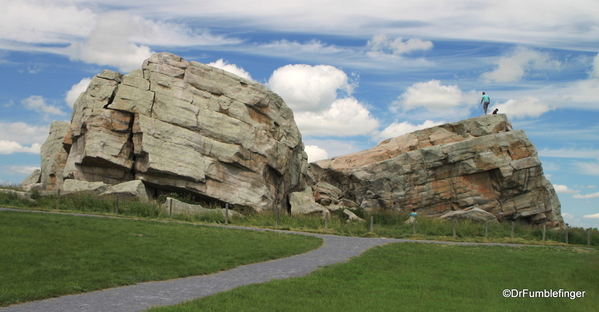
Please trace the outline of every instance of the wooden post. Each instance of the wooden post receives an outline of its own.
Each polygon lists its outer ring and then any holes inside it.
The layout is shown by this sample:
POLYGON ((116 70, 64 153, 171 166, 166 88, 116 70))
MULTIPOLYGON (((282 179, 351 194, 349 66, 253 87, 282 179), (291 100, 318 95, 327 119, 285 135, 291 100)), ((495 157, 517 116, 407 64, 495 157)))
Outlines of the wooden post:
POLYGON ((514 236, 515 222, 513 221, 511 221, 511 237, 513 240, 514 236))
POLYGON ((569 242, 568 231, 568 227, 566 227, 565 232, 565 243, 568 244, 569 242))
POLYGON ((543 230, 542 241, 545 241, 546 239, 546 224, 543 224, 543 230))
POLYGON ((587 246, 591 246, 591 229, 589 228, 587 228, 587 246))
POLYGON ((118 215, 119 207, 119 197, 118 193, 115 197, 115 204, 114 208, 115 212, 113 212, 117 215, 118 215))
POLYGON ((370 232, 373 232, 373 221, 374 217, 372 215, 370 218, 370 232))
POLYGON ((327 229, 328 229, 329 217, 329 213, 325 213, 325 223, 324 228, 327 229))
POLYGON ((172 219, 172 198, 169 198, 169 218, 172 219))
POLYGON ((416 235, 417 231, 417 223, 415 219, 414 218, 413 227, 413 234, 416 235))
POLYGON ((228 202, 227 204, 226 202, 225 213, 225 224, 228 224, 229 207, 229 206, 228 202))
POLYGON ((56 210, 59 210, 60 208, 60 189, 57 189, 57 193, 56 206, 56 210))
POLYGON ((489 224, 488 220, 486 221, 485 222, 485 238, 489 237, 488 236, 488 228, 489 224))
POLYGON ((453 237, 456 237, 456 220, 454 219, 452 219, 452 225, 453 233, 453 237))

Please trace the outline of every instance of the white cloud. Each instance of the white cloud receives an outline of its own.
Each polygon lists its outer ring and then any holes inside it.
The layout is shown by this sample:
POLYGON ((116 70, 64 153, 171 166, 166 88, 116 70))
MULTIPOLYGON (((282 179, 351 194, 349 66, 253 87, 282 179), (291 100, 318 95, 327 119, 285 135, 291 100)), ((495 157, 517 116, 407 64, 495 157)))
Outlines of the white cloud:
POLYGON ((520 47, 513 53, 511 55, 500 58, 497 62, 497 68, 493 71, 482 73, 481 78, 487 82, 515 82, 520 80, 528 72, 533 70, 554 69, 558 69, 561 63, 556 60, 552 60, 549 54, 533 50, 526 48, 520 47))
POLYGON ((597 193, 585 194, 586 195, 576 194, 572 196, 573 198, 582 199, 599 198, 599 192, 595 192, 597 193))
POLYGON ((433 43, 430 41, 426 41, 419 39, 409 39, 405 41, 400 37, 393 40, 386 38, 388 37, 384 34, 373 35, 372 39, 368 41, 367 46, 370 51, 394 54, 396 55, 407 54, 416 51, 424 51, 429 50, 433 48, 433 43))
POLYGON ((599 213, 595 214, 582 216, 585 218, 598 219, 599 219, 599 213))
POLYGON ((591 78, 599 78, 599 53, 598 53, 593 60, 592 69, 590 75, 591 78))
POLYGON ((0 140, 7 142, 13 141, 20 145, 30 145, 36 143, 41 145, 45 141, 48 136, 49 131, 49 127, 30 126, 22 122, 17 122, 15 123, 0 123, 0 140))
POLYGON ((553 184, 554 190, 555 188, 556 193, 565 194, 575 194, 579 192, 578 190, 574 190, 565 185, 563 185, 553 184))
POLYGON ((218 59, 220 60, 206 64, 210 66, 211 66, 227 71, 245 79, 252 80, 251 76, 248 72, 234 64, 230 64, 222 59, 218 59))
POLYGON ((498 108, 500 113, 504 113, 510 118, 515 118, 538 117, 543 114, 551 110, 548 104, 536 98, 532 97, 527 97, 517 100, 511 99, 503 103, 498 103, 494 105, 490 105, 489 112, 493 110, 493 108, 498 108))
POLYGON ((42 96, 33 95, 28 98, 20 101, 26 109, 36 111, 41 113, 45 113, 55 115, 65 115, 66 113, 62 111, 58 108, 47 104, 45 100, 42 96))
POLYGON ((0 140, 0 154, 26 153, 29 153, 40 154, 41 144, 35 143, 28 147, 13 141, 0 140))
POLYGON ((463 116, 467 115, 471 108, 476 106, 478 96, 475 91, 464 92, 456 85, 442 85, 440 80, 429 80, 431 81, 415 83, 407 89, 403 94, 399 96, 397 101, 393 103, 391 107, 395 110, 400 109, 404 111, 408 111, 420 108, 424 108, 430 115, 439 116, 455 115, 456 116, 463 116))
POLYGON ((313 66, 302 64, 295 65, 287 65, 274 71, 269 80, 268 85, 271 89, 282 97, 288 105, 296 112, 304 112, 308 111, 315 112, 328 110, 340 93, 351 94, 353 91, 353 86, 345 72, 339 69, 329 65, 321 65, 313 66))
POLYGON ((141 68, 143 61, 149 57, 153 52, 147 45, 139 45, 132 42, 132 37, 142 32, 146 25, 147 21, 142 18, 124 13, 110 13, 97 19, 95 26, 89 35, 86 41, 82 43, 79 42, 73 43, 69 49, 69 53, 72 59, 102 65, 107 65, 114 66, 125 72, 141 68))
POLYGON ((576 169, 577 172, 582 174, 589 175, 599 175, 599 161, 597 162, 574 162, 573 164, 576 169))
POLYGON ((38 166, 6 166, 5 168, 6 170, 5 171, 10 174, 14 173, 19 174, 25 174, 29 175, 30 174, 35 170, 41 168, 38 166))
POLYGON ((393 138, 399 136, 419 130, 436 126, 445 123, 444 121, 439 122, 435 122, 431 120, 426 120, 425 122, 419 125, 415 125, 410 123, 406 121, 400 123, 397 121, 394 122, 382 131, 375 136, 376 140, 382 141, 389 138, 393 138))
POLYGON ((579 150, 571 149, 567 149, 561 148, 563 149, 556 149, 552 150, 548 149, 543 149, 539 151, 539 155, 545 157, 571 158, 587 158, 585 159, 594 158, 599 158, 599 150, 588 149, 586 150, 583 149, 579 150))
POLYGON ((81 93, 85 92, 91 81, 91 78, 83 78, 81 81, 76 84, 74 84, 71 88, 66 94, 65 100, 70 107, 73 107, 73 105, 81 93))
POLYGON ((326 150, 319 147, 315 145, 306 145, 305 148, 305 152, 307 153, 308 157, 308 162, 313 162, 329 158, 326 150))
POLYGON ((327 135, 338 136, 352 136, 368 134, 378 128, 379 122, 370 113, 367 109, 354 98, 339 99, 334 101, 329 109, 323 112, 300 112, 295 115, 295 120, 303 136, 304 135, 327 136, 327 135))

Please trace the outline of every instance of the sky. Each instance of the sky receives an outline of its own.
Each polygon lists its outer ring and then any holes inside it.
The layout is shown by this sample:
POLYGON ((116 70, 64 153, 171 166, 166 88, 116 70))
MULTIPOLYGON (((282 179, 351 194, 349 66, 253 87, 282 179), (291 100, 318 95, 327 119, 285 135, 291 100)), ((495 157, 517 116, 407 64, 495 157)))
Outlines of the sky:
POLYGON ((154 52, 171 52, 187 60, 209 64, 263 84, 280 95, 293 110, 310 162, 371 148, 383 140, 419 129, 482 115, 481 92, 486 92, 491 98, 490 110, 497 108, 507 115, 514 128, 524 130, 539 152, 545 174, 558 193, 565 222, 578 227, 599 227, 599 5, 596 0, 453 0, 318 0, 218 0, 142 0, 0 0, 0 167, 0 184, 18 184, 41 164, 39 149, 46 139, 51 121, 70 121, 73 103, 94 75, 105 69, 126 73, 139 67, 154 52))

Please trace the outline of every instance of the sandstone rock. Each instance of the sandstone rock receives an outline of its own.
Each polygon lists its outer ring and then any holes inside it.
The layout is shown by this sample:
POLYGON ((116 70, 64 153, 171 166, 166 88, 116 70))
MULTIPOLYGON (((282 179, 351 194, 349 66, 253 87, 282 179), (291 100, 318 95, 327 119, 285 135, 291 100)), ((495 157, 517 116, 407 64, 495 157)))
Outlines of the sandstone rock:
POLYGON ((169 53, 157 53, 146 60, 140 70, 135 70, 125 75, 107 70, 95 76, 86 91, 81 94, 74 105, 72 119, 65 132, 55 131, 56 138, 47 141, 60 165, 54 166, 45 176, 42 168, 42 178, 52 175, 53 181, 42 181, 51 189, 62 186, 62 179, 104 183, 110 185, 136 180, 143 181, 150 193, 178 191, 202 196, 208 199, 251 207, 258 211, 279 207, 289 212, 289 193, 304 190, 307 171, 307 156, 291 110, 280 97, 262 85, 236 76, 230 73, 196 62, 187 62, 180 57, 169 53), (59 133, 63 136, 61 144, 57 144, 59 133))
POLYGON ((19 198, 22 199, 32 202, 34 202, 36 201, 31 198, 31 193, 27 192, 13 190, 7 189, 0 189, 0 192, 9 194, 13 194, 19 198))
POLYGON ((347 209, 344 209, 343 211, 344 215, 348 218, 347 221, 348 223, 353 222, 366 222, 365 220, 361 218, 356 215, 351 211, 347 209))
MULTIPOLYGON (((175 214, 198 215, 208 214, 215 213, 222 214, 224 217, 227 212, 227 209, 211 209, 205 208, 200 205, 187 204, 171 197, 167 197, 166 202, 162 206, 164 210, 168 213, 175 214)), ((228 218, 238 218, 243 217, 243 215, 230 209, 228 211, 228 218)))
POLYGON ((69 127, 69 122, 56 121, 51 124, 49 135, 46 141, 42 146, 40 151, 41 157, 41 164, 40 183, 44 184, 44 190, 51 191, 61 187, 63 180, 63 172, 67 159, 68 155, 63 145, 64 139, 69 127))
POLYGON ((27 187, 27 186, 35 184, 40 183, 41 171, 40 169, 35 169, 30 175, 21 182, 21 187, 27 187))
POLYGON ((134 180, 110 186, 103 192, 99 196, 114 196, 118 195, 128 198, 136 199, 143 202, 147 202, 151 197, 147 189, 142 181, 138 180, 134 180))
POLYGON ((290 194, 289 198, 291 209, 290 211, 292 215, 301 215, 317 213, 325 214, 329 212, 326 208, 315 202, 315 199, 311 188, 307 186, 307 188, 300 192, 294 192, 290 194))
POLYGON ((81 192, 92 192, 99 195, 105 191, 110 186, 102 182, 90 182, 72 179, 68 179, 63 182, 62 188, 62 193, 65 194, 81 192))
POLYGON ((450 211, 445 213, 438 218, 443 219, 449 219, 470 220, 476 222, 484 222, 488 221, 489 222, 498 223, 497 218, 492 214, 477 207, 473 207, 475 208, 464 210, 454 211, 450 211))
POLYGON ((317 182, 323 181, 332 184, 344 192, 344 197, 359 203, 366 210, 388 209, 395 201, 402 210, 416 209, 425 215, 437 217, 449 211, 462 210, 476 205, 481 209, 490 213, 500 220, 522 219, 530 223, 545 223, 556 226, 563 225, 559 201, 552 186, 544 177, 536 149, 521 130, 514 131, 503 113, 473 118, 459 122, 447 124, 421 130, 382 142, 378 146, 365 151, 321 161, 311 164, 312 172, 317 182))

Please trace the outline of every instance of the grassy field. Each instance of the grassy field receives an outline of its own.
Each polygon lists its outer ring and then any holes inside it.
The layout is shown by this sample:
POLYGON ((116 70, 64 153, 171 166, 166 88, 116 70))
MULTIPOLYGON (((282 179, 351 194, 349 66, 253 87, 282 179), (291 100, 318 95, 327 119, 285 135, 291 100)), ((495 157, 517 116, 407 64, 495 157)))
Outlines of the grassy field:
POLYGON ((466 246, 414 243, 397 243, 371 249, 362 255, 347 262, 323 268, 306 277, 284 280, 276 280, 263 284, 246 286, 175 306, 154 308, 147 311, 156 312, 226 311, 413 311, 598 311, 599 300, 599 250, 583 248, 466 246), (548 290, 585 291, 584 297, 574 298, 532 298, 528 296, 516 298, 505 298, 502 293, 506 289, 541 291, 548 290))
POLYGON ((163 280, 194 275, 208 274, 250 263, 255 263, 302 253, 321 246, 322 242, 319 238, 296 235, 289 235, 270 232, 259 232, 171 223, 88 217, 77 217, 66 215, 2 211, 0 217, 0 306, 76 293, 85 292, 147 281, 163 280))
MULTIPOLYGON (((243 212, 247 217, 229 220, 229 224, 255 227, 292 230, 335 235, 422 239, 452 241, 558 245, 565 243, 565 232, 547 229, 545 241, 542 241, 543 231, 542 226, 535 226, 515 224, 514 238, 511 238, 511 225, 507 223, 496 224, 490 223, 486 238, 484 224, 465 221, 458 221, 456 225, 456 236, 454 237, 451 221, 429 218, 422 216, 418 217, 417 235, 413 235, 413 227, 403 223, 408 217, 408 213, 382 212, 366 213, 355 209, 358 215, 364 218, 366 222, 348 224, 340 211, 332 213, 326 228, 323 218, 319 216, 292 216, 282 213, 277 228, 274 212, 252 213, 239 207, 232 207, 239 212, 243 212), (370 216, 374 222, 373 231, 370 231, 370 216)), ((99 198, 91 194, 75 194, 68 196, 62 196, 60 200, 60 211, 81 212, 104 215, 114 215, 115 198, 99 198)), ((121 200, 118 212, 119 216, 165 220, 169 218, 168 213, 156 203, 141 203, 133 201, 121 200)), ((56 210, 56 196, 35 197, 35 202, 19 199, 16 195, 0 193, 0 206, 29 209, 48 210, 56 210)), ((215 224, 223 224, 225 220, 222 214, 217 213, 202 216, 192 215, 173 215, 174 220, 215 224)), ((568 233, 568 244, 587 245, 587 229, 571 228, 568 233)), ((599 246, 599 229, 590 229, 592 246, 599 246)))

